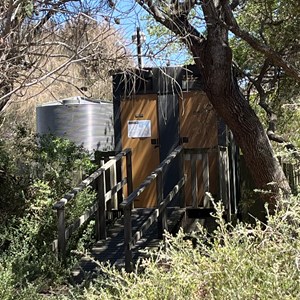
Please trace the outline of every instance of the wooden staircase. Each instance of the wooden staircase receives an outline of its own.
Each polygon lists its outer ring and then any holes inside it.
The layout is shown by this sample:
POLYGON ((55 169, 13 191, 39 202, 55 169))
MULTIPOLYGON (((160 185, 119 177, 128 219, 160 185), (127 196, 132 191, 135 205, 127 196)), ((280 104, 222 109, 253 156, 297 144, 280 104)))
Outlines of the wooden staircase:
MULTIPOLYGON (((108 229, 106 239, 98 241, 87 255, 81 258, 77 267, 72 272, 72 281, 79 284, 85 278, 96 276, 100 272, 99 263, 103 263, 120 268, 125 268, 125 262, 124 229, 124 215, 122 217, 116 220, 108 229)), ((136 242, 132 248, 132 256, 134 265, 139 259, 147 256, 147 249, 152 251, 159 247, 162 242, 159 236, 158 225, 155 219, 144 232, 139 231, 151 218, 155 213, 155 209, 143 208, 132 210, 132 230, 133 234, 139 233, 140 237, 136 242)), ((175 234, 181 226, 185 215, 185 209, 177 207, 171 207, 167 209, 168 220, 167 223, 169 232, 175 234)))
POLYGON ((192 220, 208 218, 212 210, 209 205, 199 208, 197 179, 197 171, 195 160, 200 159, 205 166, 202 171, 202 175, 204 182, 204 192, 209 192, 209 175, 208 152, 214 151, 218 153, 220 174, 219 179, 219 197, 227 207, 227 211, 231 212, 229 197, 229 181, 227 163, 227 153, 225 148, 211 149, 184 149, 179 145, 137 188, 133 191, 131 149, 126 149, 113 157, 66 195, 52 207, 57 211, 57 239, 53 241, 52 247, 57 253, 60 260, 65 261, 68 247, 68 242, 73 233, 90 220, 95 218, 95 231, 97 242, 80 260, 77 267, 72 271, 72 281, 79 283, 87 276, 95 276, 99 271, 99 263, 108 263, 113 266, 122 267, 128 272, 132 271, 139 257, 143 257, 145 248, 154 249, 162 242, 164 232, 176 233, 183 224, 196 223, 192 220), (96 201, 77 219, 67 227, 66 217, 66 211, 78 193, 88 186, 93 186, 96 191, 96 201), (154 181, 156 185, 156 203, 154 208, 134 208, 135 201, 154 181), (168 166, 178 158, 181 165, 179 178, 167 195, 165 195, 164 187, 168 166), (192 199, 190 207, 187 206, 185 191, 187 176, 183 171, 185 158, 191 162, 192 175, 191 182, 192 199), (119 217, 113 223, 109 223, 107 216, 117 211, 119 217), (122 163, 125 168, 126 172, 122 172, 120 176, 116 170, 121 169, 122 163), (128 197, 124 197, 123 187, 126 186, 128 197))

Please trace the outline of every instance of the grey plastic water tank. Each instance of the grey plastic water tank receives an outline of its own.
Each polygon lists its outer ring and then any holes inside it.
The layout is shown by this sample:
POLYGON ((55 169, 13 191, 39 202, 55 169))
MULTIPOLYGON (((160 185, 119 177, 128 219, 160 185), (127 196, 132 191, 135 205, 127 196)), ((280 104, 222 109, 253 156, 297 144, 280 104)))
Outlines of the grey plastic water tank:
POLYGON ((75 98, 64 99, 58 102, 47 103, 37 106, 36 110, 37 128, 37 134, 46 134, 50 133, 56 136, 65 137, 76 143, 78 145, 83 145, 83 147, 90 151, 96 150, 105 151, 113 150, 114 148, 113 110, 113 103, 106 101, 100 101, 90 100, 79 97, 73 97, 75 98))

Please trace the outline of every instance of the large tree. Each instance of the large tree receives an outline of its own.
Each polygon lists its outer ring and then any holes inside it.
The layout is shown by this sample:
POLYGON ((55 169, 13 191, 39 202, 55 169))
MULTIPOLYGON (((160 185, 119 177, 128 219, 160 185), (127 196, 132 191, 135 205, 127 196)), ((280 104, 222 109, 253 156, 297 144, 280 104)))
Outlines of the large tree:
MULTIPOLYGON (((190 0, 179 1, 173 0, 151 1, 153 0, 144 1, 140 0, 136 2, 144 9, 158 22, 167 28, 185 44, 193 57, 195 63, 203 75, 205 91, 215 110, 225 121, 231 130, 244 155, 245 160, 251 172, 257 188, 272 191, 266 196, 270 202, 278 196, 280 188, 285 193, 290 193, 290 188, 282 170, 275 156, 268 136, 261 122, 242 93, 238 84, 237 78, 234 73, 232 49, 229 42, 229 38, 234 35, 252 48, 257 53, 266 60, 268 65, 275 66, 279 71, 281 76, 288 77, 295 83, 300 82, 300 74, 293 58, 290 62, 288 52, 280 52, 267 41, 260 37, 258 32, 254 32, 245 26, 241 28, 236 17, 241 9, 240 5, 247 1, 232 0, 204 0, 200 1, 190 0), (205 25, 205 31, 198 30, 197 24, 205 25)), ((279 0, 269 1, 263 1, 266 5, 272 2, 274 15, 280 15, 280 9, 284 9, 284 2, 279 0)), ((289 5, 298 10, 298 1, 289 1, 289 5)))
MULTIPOLYGON (((271 86, 264 80, 274 73, 276 78, 289 78, 290 84, 300 83, 300 76, 296 58, 299 51, 299 41, 281 38, 285 42, 282 48, 278 47, 275 35, 270 34, 270 28, 285 22, 292 24, 297 21, 298 1, 290 0, 287 7, 284 1, 277 0, 249 1, 230 0, 138 0, 130 3, 136 4, 169 30, 189 49, 195 63, 203 75, 205 91, 216 111, 227 123, 241 149, 258 188, 270 190, 269 199, 276 197, 281 188, 286 194, 291 190, 272 149, 269 138, 273 133, 271 127, 268 136, 261 122, 241 92, 233 66, 234 62, 230 40, 233 36, 242 41, 263 61, 256 76, 249 76, 249 70, 236 64, 236 68, 245 73, 262 97, 262 104, 272 120, 272 112, 266 104, 266 97, 265 87, 271 86), (244 12, 250 12, 251 6, 256 7, 259 3, 263 12, 259 22, 244 22, 238 17, 244 12), (198 29, 204 26, 205 30, 198 29), (267 35, 273 38, 268 39, 267 35)), ((55 39, 51 41, 68 49, 65 61, 53 71, 39 74, 37 78, 31 75, 36 66, 40 69, 41 56, 50 53, 49 43, 44 37, 57 32, 70 16, 74 21, 79 16, 89 19, 98 14, 119 23, 120 19, 105 13, 108 6, 119 13, 124 9, 132 11, 119 0, 120 7, 113 1, 61 0, 40 0, 36 1, 4 0, 0 6, 1 25, 0 30, 0 66, 1 70, 0 87, 0 111, 5 105, 11 95, 22 88, 35 83, 58 71, 67 67, 75 61, 85 62, 87 58, 92 62, 100 54, 92 39, 88 44, 92 52, 88 51, 87 46, 80 43, 81 39, 74 43, 66 43, 55 39), (107 7, 101 5, 107 3, 107 7)))

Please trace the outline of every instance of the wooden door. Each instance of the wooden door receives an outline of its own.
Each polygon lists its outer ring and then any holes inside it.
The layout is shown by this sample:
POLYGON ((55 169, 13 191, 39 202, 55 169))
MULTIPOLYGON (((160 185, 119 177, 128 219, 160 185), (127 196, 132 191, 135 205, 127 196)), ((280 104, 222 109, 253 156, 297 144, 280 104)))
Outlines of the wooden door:
MULTIPOLYGON (((183 93, 183 97, 180 102, 180 134, 181 138, 187 138, 183 148, 191 149, 206 148, 215 148, 218 144, 218 133, 217 116, 205 93, 202 91, 192 91, 190 92, 183 93)), ((190 155, 184 164, 184 171, 187 175, 187 182, 185 186, 185 192, 187 205, 192 205, 192 197, 191 174, 192 173, 191 164, 196 163, 197 189, 197 206, 205 206, 204 200, 205 190, 208 183, 209 185, 209 191, 215 196, 217 196, 218 188, 218 175, 217 152, 208 154, 209 170, 208 182, 203 182, 207 180, 207 176, 203 170, 203 166, 205 165, 204 156, 198 155, 194 161, 190 155)))
POLYGON ((188 137, 188 142, 184 144, 185 148, 210 148, 215 146, 218 144, 217 117, 215 112, 206 95, 203 91, 193 91, 191 92, 183 93, 183 100, 180 104, 180 137, 188 137))
MULTIPOLYGON (((151 143, 151 140, 158 140, 157 100, 157 94, 150 94, 145 95, 136 95, 128 99, 121 101, 121 124, 122 148, 132 148, 132 163, 133 185, 134 189, 138 187, 145 179, 159 164, 159 148, 155 145, 151 143), (150 124, 150 131, 145 134, 139 133, 135 126, 145 126, 143 122, 148 125, 150 124)), ((135 207, 151 207, 155 206, 157 201, 156 194, 156 184, 155 181, 135 200, 135 207)))

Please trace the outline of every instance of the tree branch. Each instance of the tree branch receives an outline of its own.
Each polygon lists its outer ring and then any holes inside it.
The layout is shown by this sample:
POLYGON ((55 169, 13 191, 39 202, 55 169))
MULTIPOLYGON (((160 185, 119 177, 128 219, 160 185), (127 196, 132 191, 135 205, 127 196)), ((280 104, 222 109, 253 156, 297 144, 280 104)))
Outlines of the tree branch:
POLYGON ((263 43, 253 36, 240 28, 233 14, 229 4, 227 0, 223 0, 222 3, 226 15, 225 22, 219 20, 220 24, 221 24, 237 36, 245 41, 254 49, 265 55, 268 59, 271 62, 275 65, 282 68, 282 69, 286 74, 294 79, 300 83, 300 74, 299 70, 283 58, 279 54, 266 44, 263 43))
POLYGON ((287 150, 292 151, 293 156, 300 161, 300 154, 298 150, 294 144, 284 138, 280 135, 276 134, 277 115, 266 102, 267 94, 264 89, 262 85, 262 81, 265 75, 268 71, 270 66, 268 59, 266 59, 262 67, 259 75, 257 79, 253 79, 250 75, 245 72, 235 63, 234 64, 236 68, 238 68, 241 73, 248 78, 248 79, 253 85, 257 91, 259 95, 259 105, 263 108, 266 113, 268 118, 268 122, 267 135, 270 140, 284 145, 287 150))
MULTIPOLYGON (((161 10, 159 8, 152 0, 145 1, 141 0, 137 0, 137 3, 151 15, 155 20, 163 25, 174 33, 181 38, 182 41, 190 48, 194 45, 193 40, 197 40, 197 44, 201 46, 206 41, 205 37, 201 34, 199 32, 195 27, 191 25, 187 18, 187 15, 166 14, 161 10)), ((185 1, 191 4, 195 5, 195 1, 185 1)))

